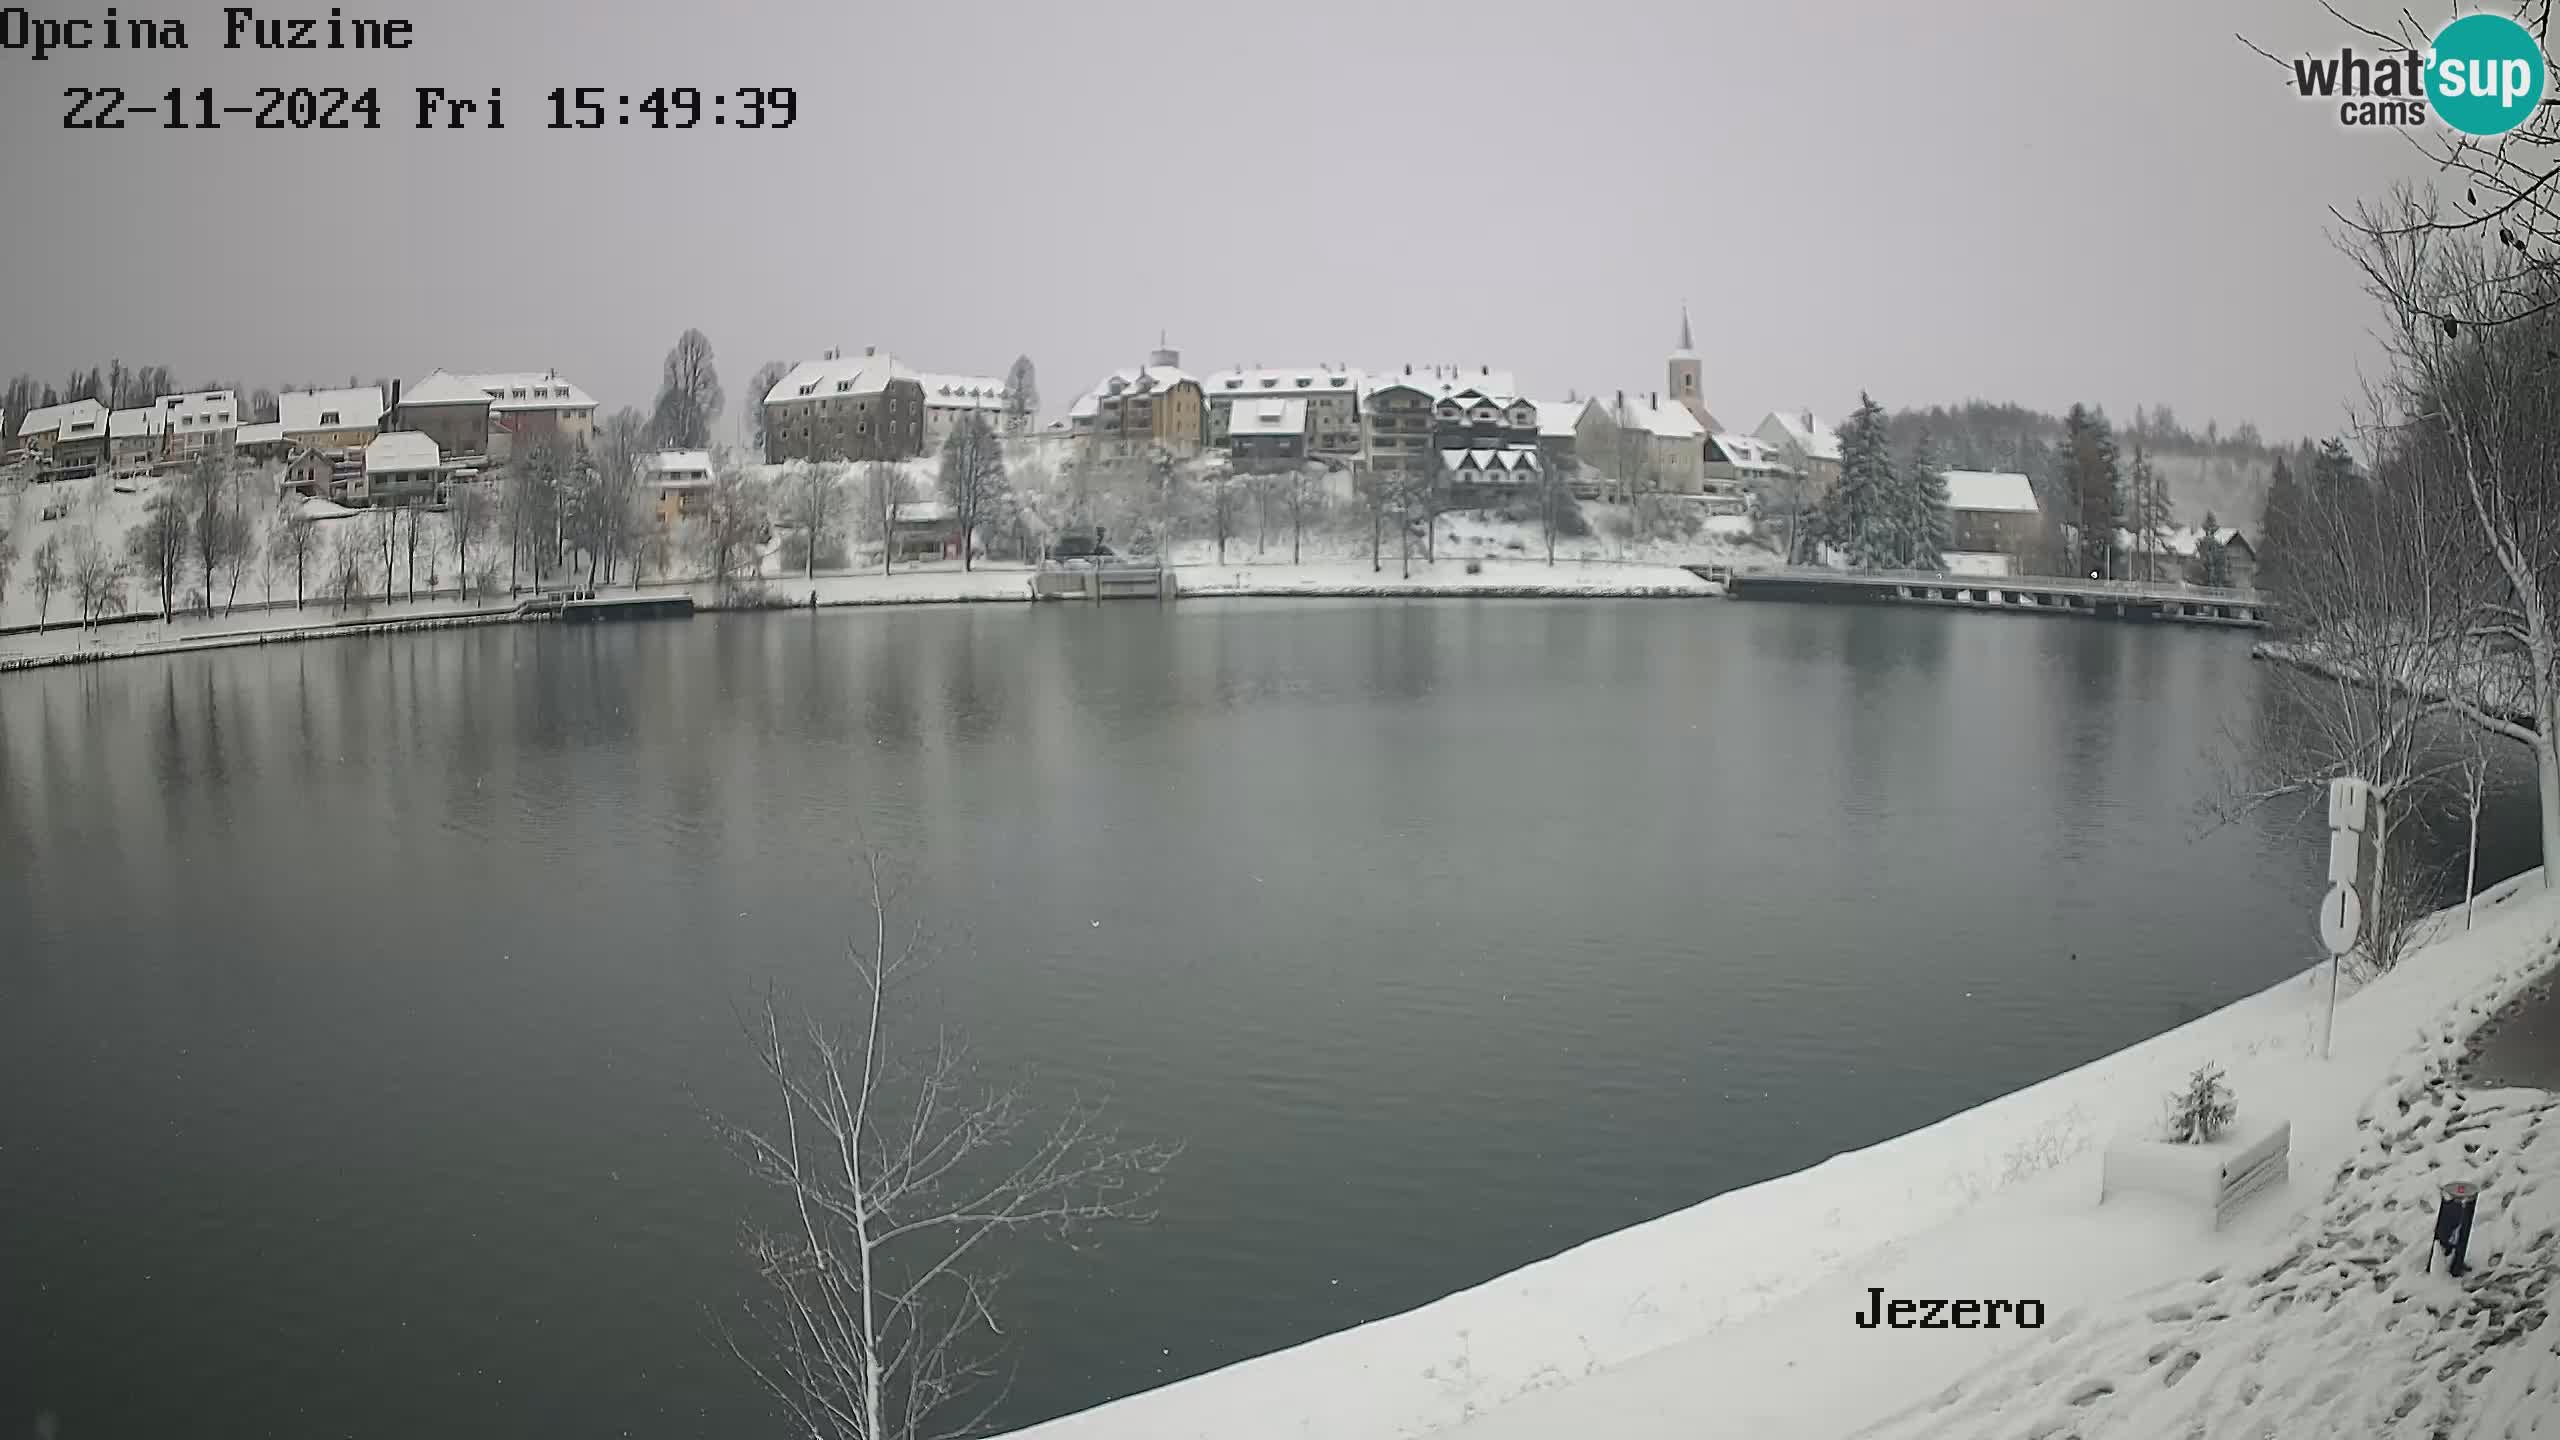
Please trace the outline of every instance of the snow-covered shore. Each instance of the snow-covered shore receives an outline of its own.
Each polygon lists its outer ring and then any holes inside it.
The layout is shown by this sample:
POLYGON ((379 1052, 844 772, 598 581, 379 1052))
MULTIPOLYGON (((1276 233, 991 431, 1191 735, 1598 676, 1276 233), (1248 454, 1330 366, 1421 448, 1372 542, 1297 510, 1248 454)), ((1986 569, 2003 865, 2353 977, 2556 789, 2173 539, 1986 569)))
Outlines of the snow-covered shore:
MULTIPOLYGON (((1193 598, 1257 597, 1498 598, 1504 597, 1705 598, 1721 588, 1677 566, 1594 562, 1547 565, 1525 561, 1482 561, 1472 574, 1464 561, 1414 564, 1411 575, 1344 562, 1175 567, 1176 593, 1193 598)), ((303 640, 510 621, 514 600, 448 596, 352 609, 320 605, 250 608, 209 618, 132 621, 86 630, 71 625, 0 635, 0 671, 303 640)), ((766 598, 752 605, 721 599, 707 582, 671 583, 607 591, 609 595, 690 593, 703 610, 807 607, 833 608, 921 604, 1028 603, 1031 571, 1021 565, 989 564, 965 571, 951 564, 875 572, 760 577, 766 598)))
MULTIPOLYGON (((2088 1433, 2121 1411, 2120 1436, 2242 1433, 2224 1422, 2263 1398, 2241 1380, 2197 1385, 2186 1398, 2230 1409, 2179 1413, 2203 1428, 2162 1429, 2161 1379, 2127 1360, 2170 1344, 2151 1329, 2214 1323, 2213 1307, 2143 1298, 2163 1286, 2207 1287, 2206 1275, 2255 1276, 2396 1185, 2389 1223, 2400 1267, 2413 1270, 2432 1215, 2396 1192, 2425 1187, 2430 1170, 2383 1180, 2359 1161, 2355 1180, 2333 1176, 2376 1144, 2377 1127, 2459 1048, 2472 1027, 2552 966, 2560 906, 2532 872, 2484 896, 2473 932, 2456 910, 2430 920, 2424 948, 2339 1006, 2331 1060, 2314 1059, 2327 984, 2318 968, 2172 1031, 1922 1129, 1591 1242, 1413 1311, 1015 1433, 1022 1440, 1460 1436, 1467 1440, 1519 1440, 1560 1435, 1818 1437, 1887 1423, 1896 1437, 2088 1433), (2153 1133, 2166 1095, 2204 1061, 2225 1066, 2245 1117, 2292 1123, 2292 1177, 2214 1233, 2198 1213, 2132 1196, 2097 1204, 2099 1154, 2111 1138, 2153 1133), (2042 1331, 1862 1329, 1871 1288, 1893 1297, 2037 1299, 2051 1317, 2042 1331), (2091 1357, 2089 1375, 2048 1360, 2094 1317, 2114 1317, 2116 1343, 2091 1357), (2115 1388, 2140 1384, 2149 1409, 2109 1408, 2115 1388), (1969 1392, 1948 1386, 1981 1366, 1969 1392)), ((2324 1344, 2317 1361, 2409 1375, 2412 1364, 2324 1344)), ((2234 1328, 2221 1356, 2184 1362, 2206 1379, 2229 1374, 2254 1338, 2234 1328)), ((2497 1248, 2498 1225, 2534 1222, 2484 1207, 2476 1260, 2497 1248)), ((2560 1169, 2556 1146, 2535 1158, 2560 1169)))

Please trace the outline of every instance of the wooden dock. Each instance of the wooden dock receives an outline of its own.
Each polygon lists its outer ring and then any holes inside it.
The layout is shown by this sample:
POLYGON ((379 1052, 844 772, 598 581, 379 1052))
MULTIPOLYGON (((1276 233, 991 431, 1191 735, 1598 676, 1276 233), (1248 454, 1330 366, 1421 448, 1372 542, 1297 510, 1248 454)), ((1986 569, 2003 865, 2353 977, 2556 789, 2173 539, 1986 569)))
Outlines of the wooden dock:
POLYGON ((1032 577, 1034 600, 1174 599, 1175 584, 1171 570, 1154 564, 1138 564, 1125 562, 1098 564, 1071 562, 1046 565, 1032 577))
POLYGON ((2239 628, 2266 628, 2275 602, 2263 592, 2162 582, 2089 580, 2031 576, 1961 576, 1930 572, 1851 571, 1814 567, 1786 567, 1707 575, 1724 583, 1733 598, 1844 604, 1890 604, 2150 623, 2158 622, 2239 628))

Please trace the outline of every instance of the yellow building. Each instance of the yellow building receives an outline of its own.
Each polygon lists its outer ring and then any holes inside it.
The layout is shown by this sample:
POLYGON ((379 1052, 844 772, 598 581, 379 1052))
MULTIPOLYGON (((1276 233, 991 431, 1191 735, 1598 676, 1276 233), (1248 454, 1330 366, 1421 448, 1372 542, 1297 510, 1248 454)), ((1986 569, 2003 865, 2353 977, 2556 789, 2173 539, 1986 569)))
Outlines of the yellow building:
POLYGON ((284 441, 291 447, 312 450, 363 450, 379 433, 386 405, 378 388, 368 386, 349 389, 283 393, 278 397, 279 415, 284 441))

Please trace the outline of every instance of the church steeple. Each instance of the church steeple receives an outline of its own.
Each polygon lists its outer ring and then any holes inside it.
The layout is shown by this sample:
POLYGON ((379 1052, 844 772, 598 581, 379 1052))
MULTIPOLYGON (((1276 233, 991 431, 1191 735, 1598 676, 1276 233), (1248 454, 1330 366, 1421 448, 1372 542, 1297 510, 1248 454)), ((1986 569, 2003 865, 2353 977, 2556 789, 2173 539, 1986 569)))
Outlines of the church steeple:
POLYGON ((1695 417, 1711 434, 1719 431, 1720 427, 1703 402, 1701 361, 1694 349, 1689 313, 1682 302, 1679 347, 1667 359, 1668 390, 1672 398, 1695 417))

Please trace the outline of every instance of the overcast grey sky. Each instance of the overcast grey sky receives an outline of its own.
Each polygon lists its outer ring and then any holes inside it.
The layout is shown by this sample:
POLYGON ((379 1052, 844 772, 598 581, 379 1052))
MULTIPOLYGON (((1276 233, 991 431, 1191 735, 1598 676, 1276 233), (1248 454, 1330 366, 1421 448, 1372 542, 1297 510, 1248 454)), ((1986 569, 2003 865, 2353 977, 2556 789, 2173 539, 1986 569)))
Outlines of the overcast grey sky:
MULTIPOLYGON (((189 51, 0 56, 8 161, 0 201, 0 369, 52 376, 116 357, 260 383, 555 366, 612 406, 649 404, 663 351, 686 325, 710 335, 729 389, 728 432, 758 364, 876 343, 920 368, 991 373, 1030 353, 1052 416, 1108 367, 1139 362, 1161 328, 1195 371, 1240 363, 1493 364, 1541 395, 1657 387, 1683 299, 1692 307, 1711 408, 1742 428, 1776 405, 1839 413, 1863 387, 1892 407, 1988 396, 2032 405, 2173 403, 2187 422, 2251 417, 2273 435, 2333 431, 2372 356, 2370 309, 2324 234, 2329 216, 2416 167, 2396 132, 2349 130, 2232 38, 2235 29, 2285 55, 2346 38, 2313 0, 2010 0, 1651 4, 1305 0, 1288 3, 616 3, 339 0, 348 14, 411 19, 418 43, 406 54, 225 52, 218 5, 119 0, 119 12, 185 19, 189 51), (173 83, 244 101, 258 84, 382 86, 385 130, 342 134, 62 130, 63 86, 104 84, 146 103, 173 83), (801 119, 787 132, 545 131, 545 91, 582 84, 635 95, 654 85, 797 87, 801 119), (410 131, 414 85, 505 90, 505 132, 410 131)), ((36 5, 41 17, 103 16, 105 5, 36 5)), ((328 4, 289 0, 264 14, 326 14, 328 4)))

